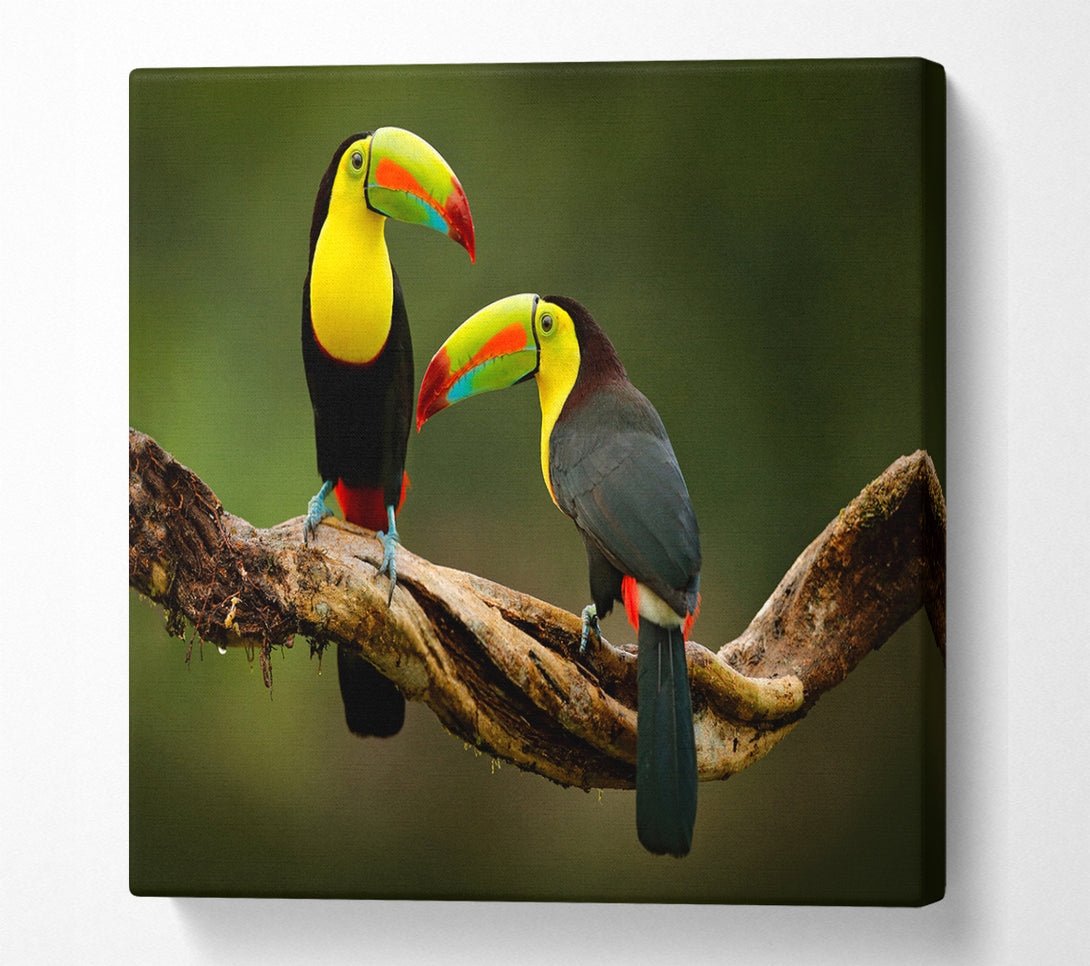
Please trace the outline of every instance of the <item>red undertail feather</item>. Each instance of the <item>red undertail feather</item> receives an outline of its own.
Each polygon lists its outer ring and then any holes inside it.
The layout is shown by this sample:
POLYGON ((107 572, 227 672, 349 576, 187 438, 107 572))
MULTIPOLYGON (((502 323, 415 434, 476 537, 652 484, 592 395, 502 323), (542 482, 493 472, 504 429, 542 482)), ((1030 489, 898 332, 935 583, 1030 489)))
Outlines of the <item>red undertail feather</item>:
POLYGON ((686 616, 683 628, 683 636, 686 641, 690 639, 691 631, 694 622, 700 611, 700 595, 698 591, 697 598, 697 603, 695 609, 686 616))
MULTIPOLYGON (((628 621, 637 632, 639 628, 639 586, 636 580, 628 575, 623 575, 621 585, 623 602, 628 621)), ((699 613, 700 605, 700 596, 698 592, 696 608, 686 616, 683 625, 683 633, 685 641, 690 638, 691 630, 694 622, 699 613)))
MULTIPOLYGON (((350 487, 338 480, 334 492, 345 520, 374 531, 385 531, 388 525, 387 512, 382 488, 350 487)), ((407 474, 404 473, 399 501, 394 513, 400 512, 409 483, 407 474)))
POLYGON ((628 621, 637 632, 639 627, 639 612, 638 608, 639 598, 638 584, 634 578, 625 574, 622 578, 622 597, 628 621))

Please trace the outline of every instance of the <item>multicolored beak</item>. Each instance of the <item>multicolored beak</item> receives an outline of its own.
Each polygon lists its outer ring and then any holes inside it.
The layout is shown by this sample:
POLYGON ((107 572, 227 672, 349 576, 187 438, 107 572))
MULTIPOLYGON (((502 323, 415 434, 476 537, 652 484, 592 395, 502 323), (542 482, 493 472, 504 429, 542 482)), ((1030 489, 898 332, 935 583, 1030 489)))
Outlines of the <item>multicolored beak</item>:
POLYGON ((383 127, 375 131, 371 139, 365 190, 368 206, 380 213, 402 222, 427 226, 446 234, 468 251, 471 260, 475 260, 474 228, 466 196, 453 170, 433 147, 414 133, 394 127, 383 127))
POLYGON ((536 374, 539 363, 539 352, 535 329, 535 319, 539 297, 532 294, 520 294, 501 299, 481 309, 456 329, 434 355, 423 377, 417 407, 417 431, 434 414, 461 400, 478 394, 511 386, 536 374))

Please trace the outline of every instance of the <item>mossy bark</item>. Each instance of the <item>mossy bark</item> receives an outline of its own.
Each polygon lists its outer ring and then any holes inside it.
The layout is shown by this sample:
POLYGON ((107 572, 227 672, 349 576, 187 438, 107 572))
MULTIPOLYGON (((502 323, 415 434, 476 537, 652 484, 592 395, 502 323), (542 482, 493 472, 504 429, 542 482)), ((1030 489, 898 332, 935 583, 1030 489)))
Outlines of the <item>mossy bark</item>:
MULTIPOLYGON (((581 617, 475 575, 441 567, 399 548, 397 588, 387 607, 388 579, 376 574, 384 551, 372 532, 329 518, 309 549, 303 542, 301 517, 262 531, 226 511, 207 485, 145 435, 130 428, 130 586, 165 607, 171 632, 181 635, 189 621, 193 640, 256 648, 271 686, 270 651, 304 635, 316 648, 331 644, 357 648, 409 698, 426 703, 449 731, 484 751, 560 783, 582 787, 633 787, 636 755, 636 664, 634 648, 602 644, 579 656, 581 617)), ((723 778, 754 763, 784 737, 826 690, 834 686, 922 606, 927 609, 939 648, 945 650, 945 506, 933 465, 924 451, 900 458, 857 496, 803 552, 741 637, 713 651, 693 641, 687 647, 700 778, 723 778)))

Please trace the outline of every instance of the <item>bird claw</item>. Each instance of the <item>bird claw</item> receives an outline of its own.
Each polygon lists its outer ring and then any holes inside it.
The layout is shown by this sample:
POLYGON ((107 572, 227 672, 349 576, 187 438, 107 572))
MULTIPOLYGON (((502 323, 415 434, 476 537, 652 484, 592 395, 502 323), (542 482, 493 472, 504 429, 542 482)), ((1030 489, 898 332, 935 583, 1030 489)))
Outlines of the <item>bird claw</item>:
POLYGON ((319 524, 324 517, 333 515, 333 511, 326 507, 324 501, 326 496, 332 488, 332 483, 327 480, 317 494, 309 500, 307 513, 304 524, 304 544, 308 545, 315 535, 319 524))
POLYGON ((376 534, 383 544, 384 551, 382 563, 376 574, 387 574, 390 581, 388 601, 388 606, 392 603, 392 599, 397 580, 396 551, 400 543, 394 520, 393 508, 388 508, 390 527, 388 532, 384 533, 380 531, 376 534))
POLYGON ((580 648, 580 656, 585 655, 590 631, 593 627, 594 634, 600 645, 601 640, 600 631, 597 617, 596 606, 593 604, 589 604, 582 610, 582 628, 580 648))
POLYGON ((384 534, 380 531, 377 535, 383 543, 384 551, 382 563, 377 572, 379 574, 388 574, 390 582, 388 605, 391 603, 397 580, 396 557, 396 549, 400 542, 396 534, 384 534))

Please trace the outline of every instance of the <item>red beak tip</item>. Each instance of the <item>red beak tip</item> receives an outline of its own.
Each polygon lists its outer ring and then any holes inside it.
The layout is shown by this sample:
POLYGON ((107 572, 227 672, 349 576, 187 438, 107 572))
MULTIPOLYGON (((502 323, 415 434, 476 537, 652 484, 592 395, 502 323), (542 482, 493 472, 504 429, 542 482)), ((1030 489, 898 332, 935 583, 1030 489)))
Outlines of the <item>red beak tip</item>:
POLYGON ((471 263, 475 263, 475 240, 472 232, 458 232, 454 239, 467 251, 471 259, 471 263))
POLYGON ((434 413, 430 405, 425 404, 424 400, 421 400, 416 416, 416 428, 418 435, 423 426, 434 413))

